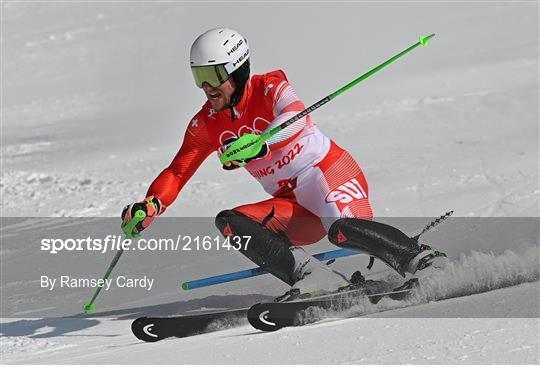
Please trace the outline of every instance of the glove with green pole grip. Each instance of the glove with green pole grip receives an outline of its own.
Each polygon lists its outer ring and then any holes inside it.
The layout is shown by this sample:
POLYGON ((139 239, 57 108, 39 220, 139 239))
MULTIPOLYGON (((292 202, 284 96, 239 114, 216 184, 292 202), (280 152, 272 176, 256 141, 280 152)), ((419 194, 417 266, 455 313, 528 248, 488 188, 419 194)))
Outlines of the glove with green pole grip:
MULTIPOLYGON (((243 167, 248 163, 253 160, 261 159, 269 157, 270 153, 270 150, 267 143, 263 142, 260 146, 256 147, 250 151, 244 151, 244 154, 241 159, 223 162, 222 168, 226 170, 232 170, 243 167)), ((226 140, 223 145, 219 148, 218 153, 220 157, 225 151, 239 139, 238 137, 234 137, 226 140)), ((247 135, 258 137, 258 135, 254 134, 245 134, 242 136, 247 135)))
POLYGON ((127 238, 134 238, 139 237, 141 232, 153 222, 154 218, 163 212, 163 206, 160 200, 157 197, 149 196, 141 202, 134 203, 124 207, 121 215, 122 219, 121 227, 127 238), (140 218, 144 218, 141 221, 140 218))

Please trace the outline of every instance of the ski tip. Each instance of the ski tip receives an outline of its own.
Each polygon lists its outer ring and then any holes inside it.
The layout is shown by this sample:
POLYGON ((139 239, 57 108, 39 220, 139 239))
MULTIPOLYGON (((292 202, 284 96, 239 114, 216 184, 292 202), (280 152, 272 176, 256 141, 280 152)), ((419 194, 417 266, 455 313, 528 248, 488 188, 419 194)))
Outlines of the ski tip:
POLYGON ((189 284, 190 283, 185 282, 183 284, 182 282, 181 288, 184 290, 188 290, 190 289, 189 284))
POLYGON ((165 336, 161 335, 154 330, 155 322, 150 320, 146 317, 141 317, 134 320, 131 325, 131 329, 134 335, 139 339, 146 342, 156 342, 165 338, 174 335, 167 335, 165 336))
POLYGON ((427 36, 421 37, 420 37, 419 41, 423 46, 427 46, 429 42, 429 40, 435 36, 435 34, 432 34, 427 36))
POLYGON ((84 314, 90 314, 94 312, 95 310, 95 306, 91 303, 86 303, 83 308, 84 310, 84 314))

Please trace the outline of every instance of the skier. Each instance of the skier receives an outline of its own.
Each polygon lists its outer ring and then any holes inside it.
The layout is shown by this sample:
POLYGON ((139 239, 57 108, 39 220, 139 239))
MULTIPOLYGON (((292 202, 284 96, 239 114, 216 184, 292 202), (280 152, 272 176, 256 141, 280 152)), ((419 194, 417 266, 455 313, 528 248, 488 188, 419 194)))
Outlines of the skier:
MULTIPOLYGON (((445 255, 417 243, 396 228, 372 221, 372 210, 368 197, 368 185, 362 170, 351 155, 322 133, 308 115, 289 126, 267 140, 261 150, 248 159, 224 163, 223 169, 232 170, 244 166, 272 198, 222 211, 216 217, 216 225, 224 236, 252 236, 248 248, 239 250, 256 264, 292 287, 282 300, 334 291, 349 285, 349 281, 307 253, 301 246, 315 243, 327 235, 332 244, 369 254, 383 261, 403 276, 421 276, 423 272, 444 266, 445 255)), ((221 156, 228 146, 244 133, 260 134, 282 123, 305 109, 283 71, 279 70, 250 77, 250 52, 247 39, 237 32, 226 28, 216 28, 203 33, 193 43, 190 54, 190 64, 196 86, 204 91, 207 101, 188 124, 183 143, 170 165, 162 171, 150 186, 144 201, 126 206, 122 212, 123 228, 132 219, 136 210, 143 209, 147 216, 133 231, 140 232, 146 228, 172 204, 183 187, 212 151, 221 156)))

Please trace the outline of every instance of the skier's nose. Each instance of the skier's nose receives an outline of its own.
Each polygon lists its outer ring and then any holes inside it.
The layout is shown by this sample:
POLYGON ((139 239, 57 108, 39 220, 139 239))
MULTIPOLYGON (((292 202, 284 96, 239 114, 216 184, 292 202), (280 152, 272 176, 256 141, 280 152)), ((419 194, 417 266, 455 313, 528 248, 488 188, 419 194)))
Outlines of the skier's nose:
POLYGON ((208 93, 212 92, 212 91, 214 88, 207 82, 203 82, 203 86, 202 87, 205 92, 208 93))

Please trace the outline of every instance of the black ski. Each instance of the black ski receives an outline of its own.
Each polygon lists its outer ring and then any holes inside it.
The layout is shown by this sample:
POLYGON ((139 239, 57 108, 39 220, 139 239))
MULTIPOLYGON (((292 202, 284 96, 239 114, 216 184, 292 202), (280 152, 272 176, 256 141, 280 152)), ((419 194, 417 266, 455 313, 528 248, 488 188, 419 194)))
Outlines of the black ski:
POLYGON ((417 283, 417 279, 411 279, 396 289, 389 291, 374 293, 366 292, 366 288, 349 290, 316 297, 288 302, 276 302, 260 303, 256 304, 249 309, 247 313, 249 323, 257 329, 264 331, 273 331, 278 330, 284 327, 304 325, 310 323, 315 322, 321 319, 320 315, 310 314, 309 311, 317 308, 321 308, 327 310, 339 311, 349 309, 359 302, 364 297, 368 297, 372 303, 377 303, 383 298, 387 297, 398 300, 405 298, 410 291, 417 283))
POLYGON ((171 337, 184 337, 211 331, 213 325, 223 327, 223 325, 234 326, 245 320, 248 308, 241 308, 237 309, 231 309, 185 315, 166 317, 140 317, 133 321, 131 328, 134 335, 139 339, 148 342, 154 342, 171 337))
POLYGON ((380 281, 362 280, 362 288, 291 302, 278 302, 260 303, 251 307, 203 312, 165 317, 140 317, 133 321, 131 325, 132 332, 137 338, 146 342, 154 342, 171 337, 180 338, 213 331, 227 327, 233 327, 242 323, 247 315, 249 321, 255 328, 266 331, 272 331, 287 326, 292 326, 302 324, 297 321, 297 314, 311 307, 317 307, 327 309, 345 309, 354 305, 360 297, 367 296, 372 303, 376 303, 384 297, 390 297, 394 299, 402 299, 410 290, 416 278, 393 290, 388 290, 388 283, 380 281), (385 287, 387 291, 380 291, 385 287))

